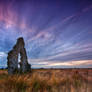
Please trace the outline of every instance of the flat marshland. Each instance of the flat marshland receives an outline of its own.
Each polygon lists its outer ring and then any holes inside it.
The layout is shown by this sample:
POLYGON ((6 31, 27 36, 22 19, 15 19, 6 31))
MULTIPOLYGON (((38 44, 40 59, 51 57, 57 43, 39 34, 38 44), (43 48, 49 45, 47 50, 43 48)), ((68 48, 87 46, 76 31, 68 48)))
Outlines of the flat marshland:
POLYGON ((0 70, 0 92, 92 92, 92 69, 31 69, 33 70, 28 73, 22 74, 8 75, 7 70, 0 70))

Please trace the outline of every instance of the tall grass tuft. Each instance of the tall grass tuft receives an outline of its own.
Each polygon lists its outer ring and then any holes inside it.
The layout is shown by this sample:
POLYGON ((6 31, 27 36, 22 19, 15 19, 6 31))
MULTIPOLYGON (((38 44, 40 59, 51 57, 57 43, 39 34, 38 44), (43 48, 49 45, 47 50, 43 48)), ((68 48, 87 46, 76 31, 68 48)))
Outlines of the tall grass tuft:
MULTIPOLYGON (((55 72, 56 70, 54 72, 52 71, 53 72, 49 74, 50 75, 50 79, 49 77, 45 77, 44 79, 44 76, 48 76, 47 69, 46 71, 44 70, 45 71, 40 70, 36 70, 36 71, 31 72, 33 73, 22 74, 18 75, 20 74, 11 75, 11 76, 6 73, 0 73, 0 92, 84 92, 82 88, 84 88, 85 85, 82 84, 85 84, 86 81, 83 80, 87 77, 83 78, 85 77, 79 74, 81 73, 73 71, 73 72, 69 77, 67 74, 63 76, 63 73, 62 74, 62 76, 58 77, 60 76, 56 76, 55 72)), ((60 73, 62 72, 58 72, 57 74, 60 73)), ((49 72, 51 72, 50 70, 49 72)), ((88 92, 90 92, 89 90, 88 92)))
POLYGON ((13 76, 8 76, 8 77, 1 80, 0 81, 0 88, 1 92, 26 92, 27 88, 29 87, 27 83, 22 77, 23 76, 15 75, 13 76))
POLYGON ((30 92, 51 92, 51 86, 47 83, 49 82, 43 79, 39 76, 35 75, 33 75, 32 78, 30 85, 30 92))

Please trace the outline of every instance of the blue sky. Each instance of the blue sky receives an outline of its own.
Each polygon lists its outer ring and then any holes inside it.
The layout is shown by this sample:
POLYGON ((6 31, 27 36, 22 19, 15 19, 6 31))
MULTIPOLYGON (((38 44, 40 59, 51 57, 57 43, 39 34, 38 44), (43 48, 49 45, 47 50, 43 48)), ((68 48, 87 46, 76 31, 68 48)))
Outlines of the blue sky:
POLYGON ((7 53, 11 50, 13 46, 16 42, 17 37, 24 37, 28 58, 28 62, 33 65, 31 66, 34 68, 42 68, 40 67, 47 68, 72 68, 76 67, 87 68, 92 68, 92 0, 19 0, 0 0, 0 66, 3 67, 7 65, 7 53))

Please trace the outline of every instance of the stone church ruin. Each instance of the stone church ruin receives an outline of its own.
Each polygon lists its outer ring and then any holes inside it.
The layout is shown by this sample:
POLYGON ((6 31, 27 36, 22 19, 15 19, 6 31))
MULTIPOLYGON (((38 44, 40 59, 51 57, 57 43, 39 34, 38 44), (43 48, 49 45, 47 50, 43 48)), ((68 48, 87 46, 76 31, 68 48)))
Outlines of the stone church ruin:
POLYGON ((30 71, 31 67, 32 66, 28 63, 26 50, 25 47, 24 39, 21 37, 17 39, 17 43, 15 44, 13 48, 8 54, 7 61, 8 59, 7 63, 8 67, 8 74, 16 74, 14 73, 18 72, 24 73, 30 71), (20 64, 18 61, 19 55, 20 53, 20 64), (20 65, 20 67, 17 66, 20 65))

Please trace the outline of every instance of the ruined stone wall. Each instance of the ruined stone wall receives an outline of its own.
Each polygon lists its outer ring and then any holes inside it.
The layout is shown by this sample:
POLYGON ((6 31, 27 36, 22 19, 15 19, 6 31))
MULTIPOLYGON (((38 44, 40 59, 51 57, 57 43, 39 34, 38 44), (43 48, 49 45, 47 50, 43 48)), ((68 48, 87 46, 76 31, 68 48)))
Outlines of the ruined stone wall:
POLYGON ((12 50, 8 53, 8 58, 7 56, 8 62, 7 61, 8 68, 8 72, 9 74, 13 74, 17 72, 16 71, 22 72, 23 73, 31 70, 30 69, 31 67, 29 63, 28 65, 27 55, 25 47, 24 39, 21 37, 17 39, 17 42, 14 46, 12 50), (21 57, 20 59, 21 63, 20 61, 20 69, 18 69, 18 56, 19 52, 21 57))

